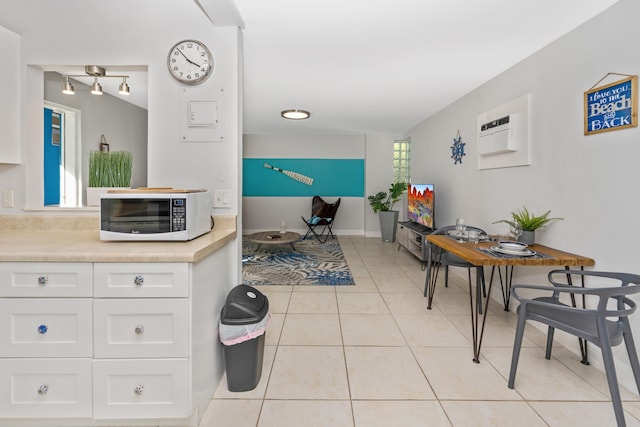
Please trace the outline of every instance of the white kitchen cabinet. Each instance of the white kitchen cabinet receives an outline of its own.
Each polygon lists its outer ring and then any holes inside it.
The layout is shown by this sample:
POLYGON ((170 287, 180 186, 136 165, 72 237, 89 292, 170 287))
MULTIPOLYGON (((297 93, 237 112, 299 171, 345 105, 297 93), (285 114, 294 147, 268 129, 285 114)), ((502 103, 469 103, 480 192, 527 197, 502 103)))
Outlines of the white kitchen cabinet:
POLYGON ((187 297, 189 293, 189 264, 185 263, 95 263, 94 268, 94 295, 98 298, 151 298, 174 297, 187 297))
POLYGON ((93 267, 91 263, 67 263, 45 262, 41 263, 27 262, 20 262, 4 263, 0 262, 0 297, 91 297, 93 293, 92 282, 93 267))
POLYGON ((214 320, 218 316, 211 307, 212 301, 221 301, 224 290, 213 290, 209 257, 199 263, 0 262, 0 351, 0 426, 13 426, 18 418, 21 426, 108 426, 112 425, 145 426, 171 425, 195 427, 215 389, 220 374, 214 358, 218 344, 214 320), (196 287, 194 277, 201 282, 196 287))
POLYGON ((67 299, 49 299, 35 298, 31 299, 17 298, 5 298, 0 300, 0 337, 0 357, 91 357, 93 344, 92 339, 92 302, 89 298, 67 299))
MULTIPOLYGON (((14 418, 68 418, 75 417, 90 418, 92 414, 92 361, 88 358, 75 359, 59 358, 22 358, 18 359, 0 359, 0 417, 14 418)), ((7 425, 18 425, 15 423, 7 425)))
POLYGON ((145 358, 160 356, 166 357, 187 357, 189 352, 189 312, 187 299, 95 299, 94 304, 94 358, 145 358))
POLYGON ((114 360, 95 360, 93 366, 94 399, 93 406, 94 410, 93 417, 99 419, 143 419, 152 416, 156 418, 183 418, 190 412, 190 397, 189 364, 188 359, 144 359, 134 360, 122 359, 114 360))

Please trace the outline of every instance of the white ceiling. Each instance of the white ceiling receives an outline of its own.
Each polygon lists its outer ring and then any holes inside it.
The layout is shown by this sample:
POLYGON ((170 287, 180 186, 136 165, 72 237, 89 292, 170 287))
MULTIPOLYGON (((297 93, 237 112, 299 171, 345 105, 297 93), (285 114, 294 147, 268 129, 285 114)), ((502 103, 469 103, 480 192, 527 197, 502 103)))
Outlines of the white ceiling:
MULTIPOLYGON (((105 23, 117 20, 123 25, 135 25, 140 16, 148 12, 158 28, 175 21, 176 8, 193 6, 194 1, 224 18, 210 16, 213 22, 222 25, 233 25, 234 2, 244 22, 244 132, 250 133, 296 132, 301 133, 336 133, 403 132, 450 104, 459 98, 612 5, 618 0, 173 0, 164 7, 154 6, 157 0, 110 0, 108 9, 101 0, 69 0, 54 2, 50 0, 0 0, 0 24, 19 33, 52 27, 51 16, 59 16, 63 9, 76 24, 92 11, 99 10, 105 23), (313 116, 307 121, 288 121, 280 118, 280 111, 289 108, 309 109, 313 116), (130 12, 123 16, 119 11, 123 8, 130 12)), ((129 82, 133 97, 143 87, 132 78, 129 82)))
POLYGON ((302 132, 307 133, 327 133, 402 132, 407 130, 612 5, 618 0, 333 0, 312 1, 291 0, 234 0, 244 22, 244 133, 302 132), (288 121, 280 118, 279 111, 290 108, 308 109, 313 115, 308 121, 288 121))

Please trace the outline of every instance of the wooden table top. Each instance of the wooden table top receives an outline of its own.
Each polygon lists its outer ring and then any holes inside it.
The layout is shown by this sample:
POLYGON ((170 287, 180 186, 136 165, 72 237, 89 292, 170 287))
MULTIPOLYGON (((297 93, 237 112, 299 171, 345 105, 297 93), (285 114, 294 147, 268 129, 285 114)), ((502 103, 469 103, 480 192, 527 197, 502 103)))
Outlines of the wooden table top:
POLYGON ((515 257, 505 258, 493 256, 478 249, 480 247, 488 248, 497 244, 495 241, 487 242, 480 242, 476 244, 469 242, 460 243, 455 239, 445 235, 430 235, 426 237, 429 242, 457 256, 474 265, 479 266, 519 265, 528 266, 591 266, 595 265, 595 261, 590 258, 562 251, 539 244, 530 245, 529 248, 534 251, 547 256, 548 257, 515 257))
POLYGON ((287 244, 295 242, 301 239, 302 236, 299 233, 288 231, 282 234, 278 231, 265 231, 251 234, 247 236, 248 240, 254 243, 265 244, 287 244))

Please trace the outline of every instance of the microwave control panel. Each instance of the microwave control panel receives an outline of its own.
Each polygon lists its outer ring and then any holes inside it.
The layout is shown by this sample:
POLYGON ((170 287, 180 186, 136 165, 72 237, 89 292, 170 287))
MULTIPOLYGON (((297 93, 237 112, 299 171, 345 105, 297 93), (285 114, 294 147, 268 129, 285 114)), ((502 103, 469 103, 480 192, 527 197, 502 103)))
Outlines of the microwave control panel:
POLYGON ((172 231, 186 231, 186 199, 172 199, 171 208, 172 208, 172 212, 171 216, 172 220, 172 231))

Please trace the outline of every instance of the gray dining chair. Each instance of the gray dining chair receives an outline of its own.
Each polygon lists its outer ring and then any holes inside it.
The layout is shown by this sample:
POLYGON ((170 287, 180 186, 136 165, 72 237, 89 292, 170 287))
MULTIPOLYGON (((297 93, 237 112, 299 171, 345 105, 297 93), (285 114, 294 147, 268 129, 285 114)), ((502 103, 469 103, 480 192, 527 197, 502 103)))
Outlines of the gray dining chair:
POLYGON ((548 280, 554 286, 516 285, 512 287, 512 296, 521 303, 517 310, 518 318, 508 385, 510 389, 514 388, 515 378, 524 330, 527 320, 537 321, 548 326, 546 350, 545 358, 550 360, 554 331, 558 329, 583 339, 600 347, 614 411, 618 426, 626 426, 615 368, 612 349, 624 341, 637 387, 640 394, 640 366, 628 316, 636 311, 636 303, 628 297, 640 292, 640 275, 623 273, 574 270, 553 270, 548 275, 548 280), (590 286, 586 287, 570 286, 577 279, 594 278, 606 286, 590 286), (593 302, 596 308, 585 308, 575 307, 575 296, 583 296, 582 301, 593 302), (531 293, 546 295, 527 299, 521 295, 521 290, 531 293), (570 300, 571 305, 561 301, 561 298, 570 300))
MULTIPOLYGON (((430 257, 431 255, 431 265, 438 262, 444 266, 445 278, 445 287, 448 287, 448 275, 450 266, 467 268, 470 282, 470 274, 471 268, 477 268, 473 265, 455 255, 431 244, 430 257)), ((437 228, 431 235, 442 235, 447 233, 450 231, 457 229, 454 225, 437 228)), ((427 296, 428 290, 428 284, 430 275, 430 271, 427 271, 424 292, 424 296, 427 296)), ((478 231, 482 234, 486 234, 485 231, 479 228, 471 226, 467 226, 466 231, 473 230, 478 231)), ((486 296, 485 281, 483 276, 482 279, 482 290, 483 296, 486 296)))

